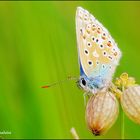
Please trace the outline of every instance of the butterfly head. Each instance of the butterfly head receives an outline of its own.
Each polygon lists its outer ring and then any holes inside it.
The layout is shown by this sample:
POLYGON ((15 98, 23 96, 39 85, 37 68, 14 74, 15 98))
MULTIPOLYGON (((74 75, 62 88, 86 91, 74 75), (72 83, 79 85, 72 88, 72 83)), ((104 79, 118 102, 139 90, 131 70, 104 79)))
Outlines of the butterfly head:
POLYGON ((99 76, 92 78, 91 76, 91 78, 84 75, 80 76, 79 80, 77 82, 77 86, 81 89, 87 92, 93 93, 94 94, 98 92, 100 90, 104 89, 108 87, 108 85, 106 81, 102 79, 103 78, 99 76))
POLYGON ((85 89, 87 85, 87 81, 84 77, 80 77, 80 78, 77 82, 77 86, 81 89, 85 89))

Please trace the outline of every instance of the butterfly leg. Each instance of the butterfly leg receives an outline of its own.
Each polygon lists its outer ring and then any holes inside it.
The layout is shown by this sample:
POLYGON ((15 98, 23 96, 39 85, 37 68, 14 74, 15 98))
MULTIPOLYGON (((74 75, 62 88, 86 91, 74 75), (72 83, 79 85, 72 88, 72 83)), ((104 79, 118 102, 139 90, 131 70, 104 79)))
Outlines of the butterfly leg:
POLYGON ((89 100, 90 96, 90 92, 86 92, 83 94, 84 100, 84 106, 86 106, 87 102, 87 96, 89 100))
POLYGON ((86 97, 87 93, 86 91, 83 95, 84 99, 84 106, 86 106, 87 102, 86 101, 86 97))

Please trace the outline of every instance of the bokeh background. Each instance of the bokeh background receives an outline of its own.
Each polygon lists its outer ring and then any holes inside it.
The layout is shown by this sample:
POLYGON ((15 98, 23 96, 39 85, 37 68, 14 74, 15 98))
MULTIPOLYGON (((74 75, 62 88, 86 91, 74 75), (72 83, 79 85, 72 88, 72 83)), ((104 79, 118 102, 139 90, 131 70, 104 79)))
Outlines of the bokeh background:
MULTIPOLYGON (((39 2, 35 1, 29 2, 12 2, 0 2, 0 131, 10 131, 12 135, 0 135, 0 137, 5 138, 72 138, 70 131, 70 127, 75 127, 80 138, 90 138, 94 139, 101 138, 122 138, 122 117, 121 112, 114 126, 103 136, 95 137, 88 130, 85 121, 85 110, 83 96, 83 92, 77 88, 75 81, 70 81, 48 89, 39 88, 43 85, 64 79, 68 76, 79 76, 79 72, 78 57, 76 45, 75 18, 76 7, 81 6, 89 11, 109 30, 121 49, 123 56, 117 69, 114 77, 119 76, 121 73, 126 71, 130 75, 135 77, 138 83, 140 83, 140 2, 133 2, 129 1, 123 2, 111 1, 107 2, 103 1, 78 2, 74 1, 65 2, 45 1, 39 2)), ((124 138, 140 138, 140 126, 132 122, 124 114, 124 138)))

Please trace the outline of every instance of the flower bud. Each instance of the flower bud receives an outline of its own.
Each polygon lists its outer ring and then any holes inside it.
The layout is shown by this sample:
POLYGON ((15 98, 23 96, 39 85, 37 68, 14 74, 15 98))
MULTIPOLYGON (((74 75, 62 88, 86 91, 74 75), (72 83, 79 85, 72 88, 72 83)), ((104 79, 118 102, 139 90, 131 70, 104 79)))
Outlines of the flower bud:
POLYGON ((140 124, 140 86, 133 86, 129 87, 125 90, 121 96, 121 104, 124 111, 129 118, 136 123, 140 124))
POLYGON ((105 132, 113 125, 117 118, 119 110, 118 102, 115 96, 115 95, 108 91, 104 92, 100 92, 95 95, 91 96, 87 104, 86 111, 86 118, 87 124, 89 128, 95 136, 96 135, 100 135, 105 132))

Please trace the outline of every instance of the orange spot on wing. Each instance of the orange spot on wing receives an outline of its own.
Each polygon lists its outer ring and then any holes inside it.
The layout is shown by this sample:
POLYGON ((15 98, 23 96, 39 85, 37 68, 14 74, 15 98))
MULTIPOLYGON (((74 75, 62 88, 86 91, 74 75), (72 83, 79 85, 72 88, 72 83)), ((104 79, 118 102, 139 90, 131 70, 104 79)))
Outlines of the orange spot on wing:
POLYGON ((107 43, 107 44, 110 48, 112 46, 110 42, 107 43))

